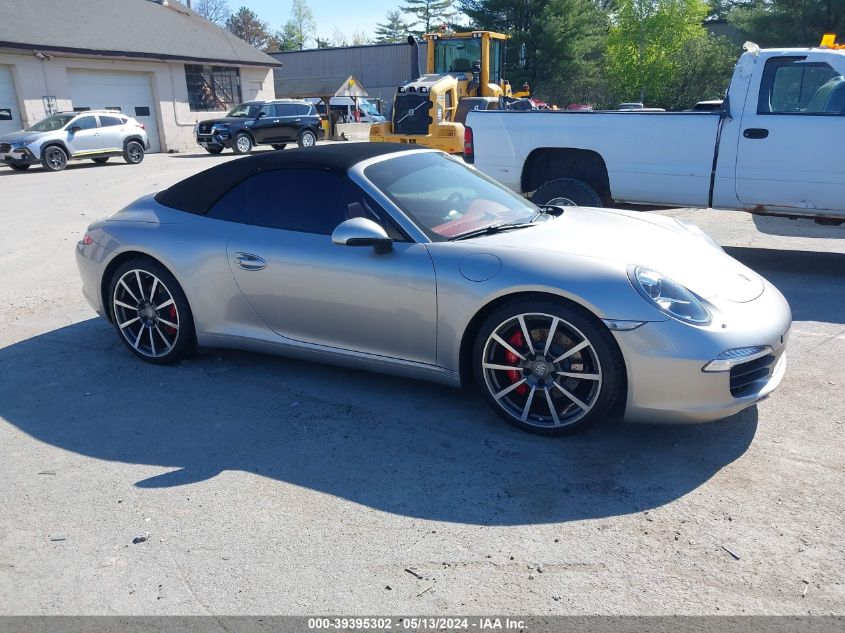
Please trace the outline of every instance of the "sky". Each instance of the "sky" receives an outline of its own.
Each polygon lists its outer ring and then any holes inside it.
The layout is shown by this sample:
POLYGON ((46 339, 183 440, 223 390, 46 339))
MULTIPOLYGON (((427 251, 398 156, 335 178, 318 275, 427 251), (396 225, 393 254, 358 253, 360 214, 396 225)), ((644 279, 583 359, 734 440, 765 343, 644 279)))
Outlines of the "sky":
MULTIPOLYGON (((314 15, 317 26, 317 35, 329 40, 336 27, 349 38, 355 31, 363 31, 372 37, 377 23, 384 21, 386 12, 395 9, 401 4, 401 0, 308 0, 308 4, 314 15)), ((229 0, 230 9, 235 10, 241 6, 246 6, 256 12, 261 19, 269 23, 272 29, 280 28, 290 17, 292 0, 229 0)))

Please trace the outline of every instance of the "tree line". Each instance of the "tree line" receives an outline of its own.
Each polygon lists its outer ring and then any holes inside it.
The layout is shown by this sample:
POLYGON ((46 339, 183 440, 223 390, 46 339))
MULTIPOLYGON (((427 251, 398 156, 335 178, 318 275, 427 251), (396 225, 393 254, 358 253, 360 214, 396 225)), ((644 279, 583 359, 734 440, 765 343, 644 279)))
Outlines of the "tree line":
POLYGON ((712 25, 730 25, 740 37, 768 47, 817 45, 825 32, 840 33, 845 39, 845 0, 643 0, 403 0, 374 26, 372 35, 359 31, 348 36, 335 27, 330 37, 319 37, 315 20, 306 0, 293 0, 290 19, 275 31, 247 6, 230 12, 227 0, 194 0, 194 10, 260 49, 269 52, 378 43, 404 42, 410 32, 416 35, 437 30, 442 26, 457 31, 480 29, 510 34, 506 52, 505 75, 515 87, 528 83, 536 96, 557 104, 583 103, 607 108, 628 100, 673 110, 690 108, 698 100, 721 98, 741 50, 737 42, 713 34, 712 25))

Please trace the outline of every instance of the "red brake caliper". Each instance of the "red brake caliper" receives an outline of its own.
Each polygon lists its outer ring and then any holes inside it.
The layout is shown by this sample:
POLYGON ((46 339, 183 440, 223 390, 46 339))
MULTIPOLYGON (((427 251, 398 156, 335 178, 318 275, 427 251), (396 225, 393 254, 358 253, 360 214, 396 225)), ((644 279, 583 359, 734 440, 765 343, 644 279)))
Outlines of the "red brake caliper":
MULTIPOLYGON (((508 342, 517 350, 525 346, 524 338, 521 332, 517 331, 509 338, 508 342)), ((522 372, 517 370, 506 371, 507 375, 512 384, 519 382, 522 378, 522 372)), ((505 359, 508 364, 514 365, 518 363, 519 357, 515 354, 505 349, 505 359)), ((525 396, 528 392, 528 387, 525 383, 514 389, 518 395, 525 396)))
MULTIPOLYGON (((168 309, 168 314, 169 320, 173 323, 177 323, 177 311, 175 305, 171 304, 168 309)), ((177 330, 170 326, 165 326, 169 334, 175 334, 177 330)))

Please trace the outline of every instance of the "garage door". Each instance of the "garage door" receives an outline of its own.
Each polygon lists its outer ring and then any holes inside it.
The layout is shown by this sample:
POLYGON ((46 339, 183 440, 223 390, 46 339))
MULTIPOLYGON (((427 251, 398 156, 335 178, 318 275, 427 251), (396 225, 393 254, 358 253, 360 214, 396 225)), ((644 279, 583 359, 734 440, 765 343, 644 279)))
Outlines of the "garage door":
POLYGON ((115 109, 143 123, 150 138, 152 152, 161 151, 161 147, 157 123, 155 106, 149 76, 143 73, 121 72, 107 72, 84 70, 68 70, 68 77, 70 96, 74 110, 93 109, 115 109))
POLYGON ((6 66, 0 65, 0 135, 12 132, 19 131, 22 127, 19 109, 14 82, 13 81, 10 67, 6 66))

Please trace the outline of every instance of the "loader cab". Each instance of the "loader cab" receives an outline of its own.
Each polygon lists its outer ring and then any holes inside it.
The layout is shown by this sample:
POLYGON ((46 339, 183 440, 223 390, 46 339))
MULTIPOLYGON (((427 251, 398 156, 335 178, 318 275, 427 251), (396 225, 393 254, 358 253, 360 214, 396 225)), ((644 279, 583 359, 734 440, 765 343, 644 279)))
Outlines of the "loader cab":
POLYGON ((439 34, 431 33, 423 36, 427 43, 427 74, 448 75, 456 75, 461 81, 465 78, 471 87, 468 91, 460 90, 462 96, 476 96, 481 97, 498 96, 504 92, 501 85, 504 50, 504 44, 508 36, 501 34, 483 31, 475 31, 470 33, 448 34, 439 34))

